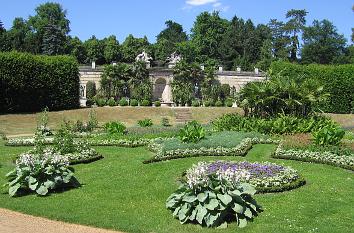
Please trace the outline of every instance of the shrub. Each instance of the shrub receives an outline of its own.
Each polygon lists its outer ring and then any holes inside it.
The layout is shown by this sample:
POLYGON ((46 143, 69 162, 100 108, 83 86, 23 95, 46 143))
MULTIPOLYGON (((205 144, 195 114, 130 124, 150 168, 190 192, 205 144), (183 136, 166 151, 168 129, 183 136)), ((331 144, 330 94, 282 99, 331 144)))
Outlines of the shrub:
POLYGON ((86 104, 87 107, 90 107, 95 104, 95 101, 92 99, 87 99, 86 104))
POLYGON ((53 134, 51 130, 48 125, 49 119, 48 108, 45 108, 40 114, 37 121, 37 132, 43 135, 44 136, 49 136, 53 134))
POLYGON ((190 222, 194 223, 198 223, 203 226, 212 227, 221 227, 225 228, 230 220, 236 221, 239 227, 245 227, 248 221, 250 221, 262 211, 261 207, 252 196, 257 192, 254 187, 246 183, 240 183, 248 174, 242 171, 235 171, 230 174, 217 174, 216 172, 208 174, 204 166, 195 166, 188 170, 186 175, 187 181, 182 183, 181 187, 166 200, 166 207, 173 212, 173 216, 179 219, 182 224, 190 222))
POLYGON ((123 97, 124 98, 121 98, 120 102, 119 100, 119 105, 122 106, 128 106, 128 100, 127 99, 123 97))
POLYGON ((130 101, 130 105, 133 106, 138 106, 138 101, 135 99, 131 99, 130 101))
POLYGON ((138 123, 139 126, 144 127, 150 127, 154 124, 153 123, 151 119, 142 119, 144 120, 139 120, 138 123))
POLYGON ((199 107, 200 105, 200 101, 198 100, 193 100, 192 102, 192 106, 195 107, 199 107))
POLYGON ((105 124, 104 127, 107 133, 108 132, 110 134, 115 134, 122 135, 126 133, 126 127, 123 123, 119 122, 109 122, 105 124))
POLYGON ((233 102, 235 102, 231 99, 227 99, 225 102, 225 105, 228 107, 232 107, 233 106, 233 102))
POLYGON ((205 107, 209 107, 212 106, 211 101, 210 100, 206 100, 205 102, 204 100, 204 105, 205 107))
POLYGON ((60 153, 61 154, 67 154, 72 153, 76 151, 76 148, 74 144, 74 138, 69 127, 69 123, 68 122, 64 122, 61 127, 57 132, 55 135, 54 140, 54 149, 55 151, 60 153))
POLYGON ((216 107, 220 107, 224 106, 222 102, 223 101, 217 100, 219 101, 216 101, 215 105, 216 107))
POLYGON ((353 92, 354 80, 354 64, 342 65, 320 65, 316 64, 306 65, 299 65, 290 63, 282 62, 273 62, 271 66, 272 73, 280 73, 283 75, 288 76, 292 78, 297 77, 300 75, 305 76, 306 79, 312 79, 319 80, 324 86, 324 91, 329 92, 330 95, 327 101, 321 107, 322 110, 326 112, 341 113, 351 113, 352 109, 354 109, 354 96, 353 92))
POLYGON ((71 186, 76 187, 80 185, 74 176, 74 170, 69 167, 69 162, 68 157, 60 155, 52 150, 46 150, 41 154, 31 154, 25 153, 20 155, 16 161, 16 165, 15 169, 7 174, 8 182, 6 185, 9 187, 9 195, 12 196, 26 192, 36 192, 37 194, 42 196, 47 195, 50 190, 71 186))
POLYGON ((92 99, 96 94, 96 86, 95 82, 91 81, 88 81, 86 84, 86 98, 88 99, 92 99))
POLYGON ((106 105, 107 101, 107 99, 105 98, 96 98, 95 101, 97 105, 97 106, 102 107, 106 105))
POLYGON ((151 105, 150 101, 145 99, 145 101, 144 99, 141 103, 141 106, 150 106, 151 105))
POLYGON ((79 93, 80 85, 78 64, 74 58, 66 56, 50 56, 34 55, 26 53, 11 52, 0 53, 0 87, 7 87, 0 90, 0 112, 33 112, 38 111, 47 107, 52 110, 58 110, 79 108, 79 93))
POLYGON ((107 106, 108 105, 112 107, 117 105, 116 102, 112 96, 107 102, 107 106))
POLYGON ((93 109, 92 108, 89 112, 87 126, 88 131, 92 131, 94 129, 98 127, 98 123, 96 111, 93 109))
POLYGON ((201 124, 196 121, 190 121, 192 122, 188 122, 184 127, 185 128, 180 129, 179 137, 181 141, 187 143, 192 143, 190 142, 196 143, 205 138, 205 131, 201 124))
POLYGON ((154 105, 155 103, 155 107, 160 107, 161 106, 161 102, 159 101, 155 101, 154 105))
POLYGON ((322 128, 317 131, 313 132, 313 135, 315 144, 323 146, 328 145, 338 145, 344 136, 345 135, 345 131, 342 129, 336 126, 332 125, 329 125, 322 128))
POLYGON ((164 118, 161 119, 161 125, 165 127, 170 127, 171 125, 169 121, 169 119, 164 117, 164 118))

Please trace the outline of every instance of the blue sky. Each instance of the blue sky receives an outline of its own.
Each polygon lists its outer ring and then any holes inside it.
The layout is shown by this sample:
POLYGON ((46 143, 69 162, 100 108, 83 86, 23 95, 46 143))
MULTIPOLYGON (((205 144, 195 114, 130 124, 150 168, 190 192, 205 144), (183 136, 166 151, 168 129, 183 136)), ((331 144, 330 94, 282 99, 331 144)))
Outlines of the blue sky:
MULTIPOLYGON (((91 35, 95 34, 99 39, 111 35, 116 35, 121 43, 129 33, 139 37, 146 35, 150 42, 154 42, 158 33, 164 28, 164 22, 169 19, 173 20, 183 25, 184 29, 189 32, 197 15, 203 11, 219 10, 222 17, 229 19, 236 15, 245 19, 251 18, 255 23, 267 23, 272 18, 276 18, 282 20, 286 19, 284 16, 288 9, 306 9, 309 13, 307 18, 308 24, 312 23, 313 19, 328 19, 333 22, 340 32, 349 40, 351 33, 351 28, 354 27, 354 14, 351 9, 354 4, 354 0, 102 0, 98 1, 88 0, 57 0, 67 11, 67 17, 71 22, 70 26, 71 30, 70 34, 78 37, 83 40, 88 39, 91 35)), ((0 19, 5 25, 7 29, 11 27, 14 17, 21 17, 26 18, 30 15, 35 15, 34 8, 47 0, 6 0, 1 3, 0 12, 0 19)))

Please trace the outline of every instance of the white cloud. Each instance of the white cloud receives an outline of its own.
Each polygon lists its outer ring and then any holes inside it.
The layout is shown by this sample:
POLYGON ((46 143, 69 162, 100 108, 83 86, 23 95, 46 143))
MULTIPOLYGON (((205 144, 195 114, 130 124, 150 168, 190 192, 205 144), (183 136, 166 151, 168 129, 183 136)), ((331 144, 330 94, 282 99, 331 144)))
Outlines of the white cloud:
POLYGON ((213 4, 213 7, 216 8, 221 6, 222 4, 219 2, 217 2, 213 4))
POLYGON ((214 3, 218 3, 218 0, 187 0, 186 3, 187 5, 198 6, 209 4, 214 3))

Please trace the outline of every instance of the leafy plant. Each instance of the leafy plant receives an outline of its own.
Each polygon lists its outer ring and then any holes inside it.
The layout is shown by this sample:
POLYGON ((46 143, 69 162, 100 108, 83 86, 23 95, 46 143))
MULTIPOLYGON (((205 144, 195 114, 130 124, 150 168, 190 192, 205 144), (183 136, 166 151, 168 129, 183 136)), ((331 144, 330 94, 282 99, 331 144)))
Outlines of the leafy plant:
POLYGON ((161 106, 161 102, 159 101, 155 101, 154 105, 156 106, 154 107, 160 107, 161 106))
POLYGON ((180 129, 179 137, 181 141, 187 143, 192 143, 190 142, 196 143, 205 138, 205 131, 201 124, 196 121, 190 121, 192 122, 188 122, 182 129, 180 129))
POLYGON ((195 107, 199 107, 200 105, 200 101, 198 100, 193 100, 192 102, 192 106, 195 107))
POLYGON ((96 112, 94 109, 91 109, 89 112, 87 125, 88 131, 92 131, 94 129, 98 127, 97 113, 96 112))
POLYGON ((170 127, 171 125, 168 118, 165 117, 161 119, 161 125, 165 127, 170 127))
POLYGON ((140 120, 138 121, 138 125, 142 127, 151 127, 153 124, 152 120, 147 118, 147 119, 140 120))
POLYGON ((138 106, 138 101, 135 99, 131 99, 130 101, 130 105, 133 106, 138 106))
POLYGON ((56 153, 52 150, 46 150, 39 154, 31 154, 25 153, 20 155, 16 162, 16 166, 14 170, 5 175, 9 181, 5 185, 9 187, 9 195, 13 197, 24 192, 35 192, 39 195, 43 196, 47 195, 49 191, 70 186, 74 187, 78 187, 80 184, 74 176, 74 170, 69 167, 69 162, 68 157, 56 153))
POLYGON ((72 153, 76 151, 76 148, 74 142, 74 137, 71 131, 70 126, 68 122, 64 122, 61 127, 55 135, 54 138, 54 149, 55 151, 60 153, 61 154, 65 154, 72 153))
POLYGON ((141 102, 141 106, 150 106, 151 104, 149 100, 145 99, 141 102))
POLYGON ((345 135, 345 131, 342 129, 336 126, 330 125, 331 126, 326 126, 317 131, 312 134, 314 139, 315 144, 323 146, 328 145, 338 145, 344 136, 345 135))
POLYGON ((45 136, 49 136, 53 134, 51 130, 48 125, 49 119, 49 112, 47 106, 40 114, 37 121, 37 132, 38 132, 45 136))
POLYGON ((128 106, 128 102, 126 98, 122 98, 119 102, 119 105, 122 106, 128 106))
MULTIPOLYGON (((226 228, 229 221, 236 221, 239 227, 245 227, 248 221, 252 220, 258 213, 262 211, 261 207, 252 196, 254 195, 256 191, 254 187, 246 183, 236 183, 230 182, 226 179, 219 179, 217 174, 215 173, 208 175, 208 182, 197 185, 189 184, 184 182, 175 193, 174 193, 166 200, 166 207, 173 212, 173 216, 179 219, 182 224, 190 222, 193 223, 197 223, 203 226, 212 227, 226 228)), ((197 180, 199 175, 198 173, 196 177, 197 180)))
POLYGON ((112 107, 117 105, 116 102, 112 96, 107 102, 107 106, 108 105, 112 107))
POLYGON ((222 101, 219 100, 215 102, 215 106, 218 107, 222 107, 223 105, 222 101))
POLYGON ((126 127, 123 123, 119 122, 107 122, 104 126, 105 130, 110 134, 115 134, 122 135, 126 133, 126 127))
POLYGON ((95 103, 96 101, 97 106, 102 107, 106 105, 107 101, 107 99, 105 98, 95 98, 95 103))

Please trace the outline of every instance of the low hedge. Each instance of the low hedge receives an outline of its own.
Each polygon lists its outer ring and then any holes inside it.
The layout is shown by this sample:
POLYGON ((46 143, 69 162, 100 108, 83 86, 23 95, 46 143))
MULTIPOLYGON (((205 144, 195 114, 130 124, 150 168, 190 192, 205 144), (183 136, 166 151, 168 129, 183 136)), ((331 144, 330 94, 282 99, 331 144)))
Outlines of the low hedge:
POLYGON ((353 90, 354 86, 354 64, 342 65, 320 65, 316 64, 306 65, 300 65, 291 63, 283 62, 273 62, 271 65, 271 71, 275 73, 281 72, 284 76, 294 77, 303 76, 307 78, 311 78, 316 79, 321 81, 324 86, 325 91, 329 92, 330 94, 329 100, 322 106, 322 110, 326 112, 339 113, 350 113, 354 112, 354 94, 353 90))
POLYGON ((79 108, 79 93, 80 85, 78 64, 74 58, 67 56, 50 56, 34 55, 26 53, 12 52, 2 52, 0 56, 0 112, 34 112, 39 111, 47 107, 51 110, 59 110, 79 108))

